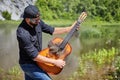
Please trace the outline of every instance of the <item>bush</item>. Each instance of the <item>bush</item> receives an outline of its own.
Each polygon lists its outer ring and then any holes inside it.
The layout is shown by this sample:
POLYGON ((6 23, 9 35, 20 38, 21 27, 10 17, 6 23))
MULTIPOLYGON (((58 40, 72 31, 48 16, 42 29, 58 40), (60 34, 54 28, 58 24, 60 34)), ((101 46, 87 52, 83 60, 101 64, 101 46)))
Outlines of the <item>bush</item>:
POLYGON ((71 19, 75 19, 77 16, 75 15, 78 15, 82 12, 80 11, 86 10, 90 18, 91 17, 94 21, 94 19, 99 20, 107 21, 111 22, 114 21, 118 21, 116 22, 120 21, 120 12, 119 8, 120 0, 89 0, 91 1, 83 0, 37 0, 36 2, 36 6, 46 15, 42 15, 43 17, 43 19, 47 19, 51 18, 49 19, 53 18, 52 19, 56 18, 58 19, 62 17, 62 19, 67 19, 65 18, 69 19, 67 18, 71 19), (43 12, 46 11, 45 13, 43 12), (51 13, 52 11, 52 15, 51 13), (48 15, 49 14, 51 15, 48 15), (47 16, 49 17, 46 17, 47 16))
POLYGON ((2 14, 3 17, 7 20, 11 20, 11 14, 7 11, 3 11, 2 14))
POLYGON ((101 36, 101 32, 98 30, 94 28, 90 28, 83 30, 81 33, 81 38, 87 38, 85 39, 90 38, 100 38, 101 36))
MULTIPOLYGON (((101 49, 97 51, 98 50, 92 51, 91 51, 88 53, 82 55, 79 61, 79 66, 78 71, 73 74, 73 76, 68 80, 80 80, 78 79, 85 80, 115 80, 113 76, 108 74, 111 72, 114 72, 115 71, 115 67, 114 67, 113 63, 117 54, 118 54, 118 49, 115 49, 114 47, 108 50, 106 49, 101 49)), ((120 59, 117 61, 119 61, 120 59)))

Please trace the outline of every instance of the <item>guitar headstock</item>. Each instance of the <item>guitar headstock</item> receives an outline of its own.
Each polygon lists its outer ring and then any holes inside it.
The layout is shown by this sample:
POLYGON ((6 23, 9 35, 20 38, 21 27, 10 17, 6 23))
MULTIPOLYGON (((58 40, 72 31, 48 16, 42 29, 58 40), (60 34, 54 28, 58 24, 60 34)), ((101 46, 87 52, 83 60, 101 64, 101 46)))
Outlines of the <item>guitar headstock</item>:
POLYGON ((87 17, 87 13, 86 12, 82 12, 79 17, 78 20, 79 23, 82 23, 85 19, 87 17))

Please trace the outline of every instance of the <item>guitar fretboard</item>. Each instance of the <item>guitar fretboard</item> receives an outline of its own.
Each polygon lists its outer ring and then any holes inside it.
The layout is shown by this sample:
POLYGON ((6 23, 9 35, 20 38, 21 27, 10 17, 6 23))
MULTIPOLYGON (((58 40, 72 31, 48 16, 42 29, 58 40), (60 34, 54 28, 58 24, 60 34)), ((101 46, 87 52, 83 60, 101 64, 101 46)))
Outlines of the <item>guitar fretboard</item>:
POLYGON ((59 49, 60 51, 64 49, 70 39, 73 35, 77 28, 80 24, 81 23, 79 19, 71 30, 67 35, 60 45, 59 44, 59 49))

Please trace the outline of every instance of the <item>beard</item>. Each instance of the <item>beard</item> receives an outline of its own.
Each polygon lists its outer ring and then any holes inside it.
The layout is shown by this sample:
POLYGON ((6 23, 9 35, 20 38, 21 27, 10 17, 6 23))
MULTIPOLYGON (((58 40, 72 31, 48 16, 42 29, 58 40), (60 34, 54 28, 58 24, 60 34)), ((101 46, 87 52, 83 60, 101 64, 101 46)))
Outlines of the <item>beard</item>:
POLYGON ((39 24, 37 23, 30 22, 30 26, 31 24, 32 26, 35 27, 39 24))

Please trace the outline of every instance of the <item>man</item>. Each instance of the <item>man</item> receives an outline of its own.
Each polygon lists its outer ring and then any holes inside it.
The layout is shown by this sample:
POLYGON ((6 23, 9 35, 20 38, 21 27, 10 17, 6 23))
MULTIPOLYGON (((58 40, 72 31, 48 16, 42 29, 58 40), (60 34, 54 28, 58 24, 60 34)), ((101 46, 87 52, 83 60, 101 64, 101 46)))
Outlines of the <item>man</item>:
POLYGON ((56 60, 39 55, 38 54, 39 50, 40 52, 42 48, 42 32, 44 32, 52 35, 55 34, 60 34, 68 32, 72 29, 73 26, 69 27, 61 28, 54 28, 44 23, 40 18, 41 15, 40 14, 38 8, 32 5, 30 5, 25 8, 23 18, 24 18, 20 25, 19 25, 16 34, 17 32, 17 38, 19 46, 19 63, 21 67, 24 72, 25 76, 25 80, 51 80, 50 76, 44 71, 39 67, 37 66, 36 61, 40 62, 44 62, 51 63, 61 68, 65 66, 65 61, 61 60, 60 59, 56 60))

